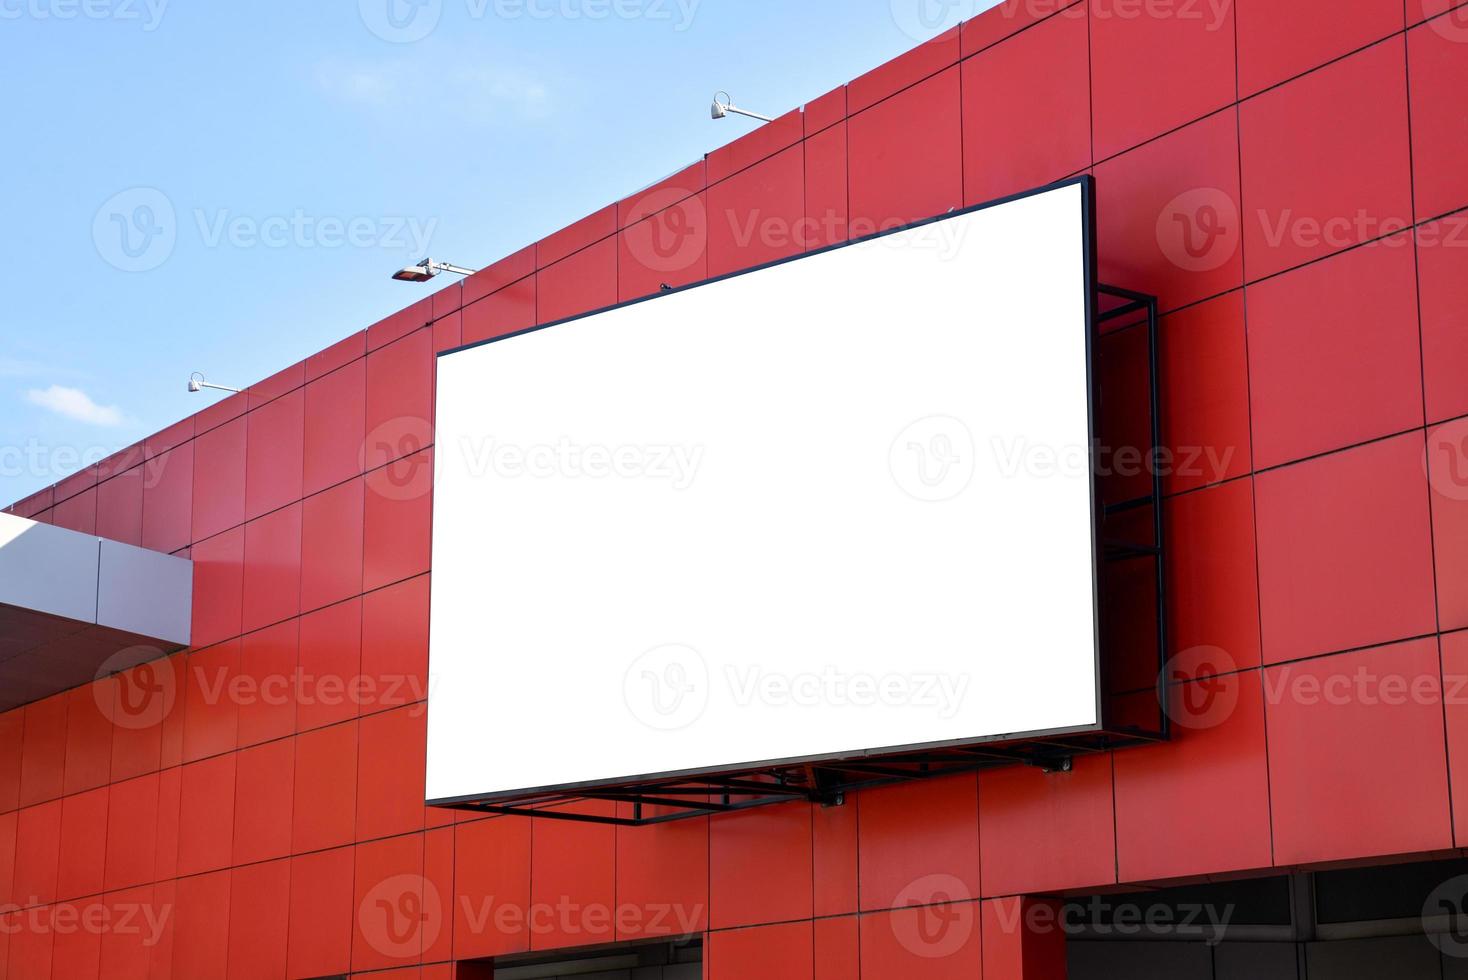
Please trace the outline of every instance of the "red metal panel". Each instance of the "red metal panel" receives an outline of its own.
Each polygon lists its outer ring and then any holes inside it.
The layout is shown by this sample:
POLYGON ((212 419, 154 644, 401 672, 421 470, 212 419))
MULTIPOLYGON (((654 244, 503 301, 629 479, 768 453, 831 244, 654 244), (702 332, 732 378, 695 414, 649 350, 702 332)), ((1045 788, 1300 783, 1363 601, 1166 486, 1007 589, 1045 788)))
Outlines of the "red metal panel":
POLYGON ((296 728, 302 732, 331 725, 357 716, 360 707, 359 682, 361 675, 362 617, 361 599, 353 599, 303 616, 300 620, 299 670, 297 678, 296 728))
MULTIPOLYGON (((924 894, 941 876, 951 900, 965 900, 979 896, 980 845, 977 778, 971 775, 931 780, 909 785, 861 791, 854 796, 859 809, 859 867, 860 901, 862 909, 888 909, 919 902, 925 895, 911 892, 914 885, 924 894)), ((864 926, 863 950, 867 942, 864 926)))
POLYGON ((237 866, 284 857, 290 855, 294 780, 294 740, 284 739, 240 751, 237 755, 234 826, 231 862, 237 866))
POLYGON ((761 126, 709 154, 707 160, 707 179, 709 185, 714 185, 747 168, 801 141, 805 135, 806 115, 800 110, 795 110, 778 118, 772 123, 761 126))
POLYGON ((56 526, 86 534, 94 534, 96 526, 97 493, 95 489, 88 489, 57 504, 53 510, 52 523, 56 526))
POLYGON ((105 838, 104 887, 109 890, 129 888, 153 881, 159 797, 159 778, 155 773, 137 778, 112 784, 109 790, 108 816, 105 838))
POLYGON ((182 767, 175 767, 159 773, 158 824, 155 848, 154 882, 175 878, 178 872, 178 851, 181 811, 182 767))
POLYGON ((287 859, 237 868, 231 872, 228 924, 228 977, 232 980, 246 980, 253 977, 283 977, 287 968, 287 944, 289 919, 290 863, 287 859))
POLYGON ((104 897, 110 922, 122 922, 130 918, 141 923, 135 930, 109 929, 101 936, 99 963, 99 973, 110 980, 148 980, 151 955, 167 925, 162 909, 155 899, 155 890, 152 885, 110 893, 104 897))
POLYGON ((429 324, 434 317, 432 296, 423 299, 391 315, 368 328, 367 333, 367 350, 373 352, 404 337, 414 333, 429 324))
POLYGON ((311 356, 305 361, 305 378, 308 383, 365 356, 366 352, 366 331, 360 331, 311 356))
POLYGON ((710 928, 719 929, 806 918, 813 916, 812 833, 810 806, 793 803, 715 817, 710 824, 710 928))
POLYGON ((191 762, 228 751, 237 746, 239 703, 235 688, 240 672, 240 640, 231 640, 216 646, 197 651, 187 657, 183 692, 185 704, 183 727, 183 760, 191 762))
POLYGON ((848 120, 850 200, 853 237, 943 213, 963 205, 959 70, 954 67, 866 111, 855 114, 848 120))
POLYGON ((406 705, 425 700, 427 693, 428 638, 430 581, 428 576, 420 576, 363 596, 362 604, 361 704, 364 712, 406 705))
POLYGON ((1158 295, 1164 312, 1239 288, 1243 281, 1243 268, 1237 126, 1233 112, 1222 112, 1096 166, 1100 279, 1158 295))
POLYGON ((23 807, 60 797, 63 793, 67 716, 69 697, 64 693, 24 706, 24 734, 19 799, 19 805, 23 807))
POLYGON ((616 205, 612 204, 582 219, 547 237, 535 246, 538 268, 545 268, 593 244, 604 240, 615 234, 617 227, 616 205))
POLYGON ((849 799, 841 806, 817 806, 812 809, 812 831, 814 898, 814 913, 818 916, 848 914, 858 909, 858 807, 853 799, 849 799))
POLYGON ((1427 434, 1427 462, 1430 486, 1439 629, 1452 630, 1468 627, 1468 420, 1459 419, 1430 430, 1427 434))
POLYGON ((964 195, 967 206, 993 200, 1085 170, 1091 164, 1091 114, 1087 22, 1084 18, 1057 17, 968 59, 962 64, 964 195), (1022 86, 1013 84, 1019 77, 1027 80, 1022 86))
POLYGON ((1007 767, 980 774, 979 784, 982 892, 986 897, 1104 886, 1116 882, 1116 852, 1112 765, 1109 753, 1075 758, 1072 772, 1045 773, 1034 767, 1007 767))
POLYGON ((420 450, 432 442, 431 417, 432 412, 433 342, 431 330, 420 330, 368 355, 366 370, 366 434, 362 458, 364 470, 373 470, 389 462, 420 450))
POLYGON ((58 799, 19 811, 16 838, 16 852, 12 892, 15 904, 23 908, 49 904, 55 900, 60 857, 62 802, 58 799))
MULTIPOLYGON (((1450 789, 1454 798, 1463 799, 1468 790, 1468 632, 1453 632, 1441 637, 1441 656, 1450 789)), ((1455 806, 1453 812, 1454 842, 1461 847, 1468 839, 1468 812, 1462 806, 1455 806)))
POLYGON ((837 918, 819 918, 813 922, 813 932, 815 968, 814 980, 859 980, 860 972, 859 919, 855 916, 844 916, 837 918))
POLYGON ((843 121, 809 138, 804 144, 805 164, 805 210, 807 247, 813 249, 843 242, 849 237, 849 207, 847 141, 847 124, 843 121))
POLYGON ((798 146, 786 150, 710 188, 707 196, 708 210, 707 275, 716 276, 759 265, 802 252, 809 244, 810 234, 805 221, 805 166, 803 149, 798 146))
POLYGON ((1423 436, 1416 432, 1266 473, 1256 479, 1261 608, 1266 662, 1273 663, 1421 635, 1435 629, 1434 595, 1423 436))
POLYGON ((537 298, 537 277, 533 274, 493 293, 465 308, 463 314, 461 342, 466 344, 501 336, 534 326, 537 320, 536 306, 537 298))
POLYGON ((617 237, 618 301, 623 302, 657 293, 665 286, 674 287, 700 281, 708 277, 708 259, 710 219, 706 195, 701 194, 677 202, 626 228, 617 237))
POLYGON ((97 493, 95 533, 102 537, 138 546, 142 545, 142 526, 144 467, 139 465, 99 484, 97 493))
POLYGON ((180 879, 177 883, 177 904, 174 927, 172 976, 181 980, 226 980, 228 973, 228 945, 231 871, 220 872, 180 879))
POLYGON ((295 857, 291 860, 290 884, 288 958, 288 977, 305 978, 341 974, 349 971, 354 912, 354 856, 352 847, 295 857))
POLYGON ((941 35, 856 78, 847 85, 848 111, 853 115, 955 64, 959 60, 960 32, 958 28, 954 28, 941 35))
POLYGON ((1329 0, 1296 0, 1288 5, 1267 0, 1237 0, 1240 94, 1247 97, 1403 29, 1403 5, 1395 0, 1360 0, 1347 11, 1329 0))
POLYGON ((99 697, 111 693, 111 686, 95 682, 74 689, 67 694, 67 737, 64 767, 64 792, 68 795, 106 785, 109 780, 112 742, 114 727, 109 713, 104 713, 99 697))
POLYGON ((63 900, 74 899, 102 892, 107 835, 108 809, 108 790, 104 787, 64 798, 62 808, 57 889, 57 897, 63 900))
POLYGON ((194 541, 202 540, 243 523, 245 514, 246 424, 245 419, 237 419, 200 435, 195 441, 192 531, 194 541))
POLYGON ((429 907, 425 900, 422 835, 415 834, 359 845, 355 848, 354 921, 351 962, 354 970, 385 969, 419 961, 429 933, 441 929, 445 911, 441 903, 429 907))
POLYGON ((1077 0, 1005 0, 961 25, 962 54, 965 58, 1011 35, 1026 29, 1047 18, 1058 15, 1069 19, 1086 20, 1087 6, 1077 0))
POLYGON ((245 527, 242 618, 244 631, 255 630, 297 615, 300 609, 301 531, 302 510, 299 504, 292 505, 251 521, 245 527))
POLYGON ((1247 474, 1251 463, 1250 397, 1243 293, 1237 291, 1163 318, 1160 329, 1161 376, 1160 393, 1163 431, 1171 457, 1163 466, 1164 486, 1169 493, 1189 490, 1247 474))
POLYGON ((1417 280, 1411 234, 1402 234, 1260 283, 1249 289, 1249 354, 1255 465, 1263 469, 1423 425, 1422 368, 1417 311, 1417 280))
POLYGON ((188 546, 192 539, 191 533, 194 445, 190 442, 150 458, 143 466, 141 545, 146 548, 167 553, 175 552, 188 546))
POLYGON ((933 904, 862 915, 859 920, 861 977, 865 980, 885 980, 896 977, 921 977, 925 980, 969 980, 981 974, 982 962, 978 902, 966 901, 952 904, 933 904))
POLYGON ((1265 686, 1275 862, 1284 865, 1447 849, 1452 843, 1438 641, 1428 639, 1266 669, 1265 686))
POLYGON ((344 366, 309 383, 305 389, 303 493, 313 494, 359 474, 363 470, 366 411, 366 359, 357 358, 344 366))
POLYGON ((456 828, 454 891, 454 958, 467 959, 528 951, 529 947, 530 857, 530 821, 520 818, 498 818, 461 823, 456 828))
MULTIPOLYGON (((1250 670, 1223 676, 1204 677, 1169 688, 1169 712, 1174 728, 1170 743, 1114 753, 1118 873, 1121 881, 1150 881, 1268 867, 1272 860, 1263 696, 1259 672, 1250 670)), ((1169 672, 1169 681, 1202 673, 1196 661, 1169 672)))
POLYGON ((1464 330, 1464 310, 1468 310, 1468 213, 1461 213, 1438 222, 1424 225, 1416 232, 1424 375, 1428 420, 1435 422, 1468 414, 1468 386, 1462 385, 1462 378, 1468 375, 1468 330, 1464 330))
POLYGON ((1409 226, 1412 221, 1411 180, 1404 41, 1400 38, 1376 46, 1244 103, 1240 109, 1243 197, 1248 209, 1245 225, 1247 276, 1253 281, 1409 226))
POLYGON ((192 601, 192 639, 194 647, 202 647, 239 634, 241 630, 243 593, 245 532, 243 528, 236 528, 210 539, 196 543, 192 548, 194 575, 192 601))
POLYGON ((707 928, 709 896, 709 819, 694 818, 667 824, 640 828, 618 828, 616 835, 616 899, 618 908, 628 910, 628 920, 619 923, 618 940, 697 932, 707 928))
MULTIPOLYGON (((554 949, 611 943, 616 939, 616 923, 610 912, 615 904, 615 828, 605 825, 548 820, 531 820, 531 907, 535 913, 530 924, 531 949, 554 949)), ((603 801, 588 801, 563 807, 567 811, 602 816, 615 815, 615 803, 603 801)))
POLYGON ((983 974, 985 980, 1061 980, 1066 976, 1066 933, 1060 926, 1061 907, 1058 902, 1011 897, 982 902, 980 915, 982 932, 983 974))
MULTIPOLYGON (((617 204, 617 229, 624 229, 687 198, 694 196, 705 189, 708 180, 707 175, 708 168, 705 160, 700 160, 686 168, 624 199, 617 204)), ((753 131, 754 135, 763 133, 771 127, 765 126, 753 131)))
POLYGON ((813 925, 809 920, 758 927, 716 932, 710 935, 706 953, 705 976, 712 980, 743 980, 757 976, 763 980, 813 980, 815 959, 813 925))
POLYGON ((239 673, 237 744, 240 748, 288 736, 294 732, 295 697, 292 686, 298 663, 298 621, 291 619, 242 637, 239 673))
POLYGON ((349 844, 353 839, 356 808, 356 785, 358 737, 356 720, 308 732, 296 737, 292 849, 297 854, 349 844))
POLYGON ((424 826, 424 789, 426 746, 426 710, 422 703, 363 717, 360 722, 356 830, 357 840, 370 840, 418 831, 424 826))
POLYGON ((450 904, 454 893, 453 885, 455 840, 455 832, 451 826, 425 833, 423 840, 424 859, 423 884, 425 911, 435 902, 441 910, 441 922, 437 929, 425 928, 422 940, 423 949, 422 960, 430 962, 440 962, 450 960, 453 950, 453 911, 450 904))
POLYGON ((24 709, 15 709, 0 714, 0 814, 19 808, 24 720, 24 709))
POLYGON ((813 136, 845 119, 847 115, 847 88, 843 85, 811 101, 804 106, 804 127, 807 136, 813 136))
POLYGON ((543 269, 538 276, 537 320, 547 323, 613 305, 617 302, 618 281, 617 276, 618 247, 616 239, 607 239, 543 269))
POLYGON ((300 606, 303 611, 314 610, 357 595, 362 591, 364 500, 364 480, 356 478, 308 498, 302 503, 302 528, 300 606))
POLYGON ((1452 94, 1468 89, 1468 14, 1461 12, 1411 30, 1408 37, 1410 76, 1412 150, 1416 215, 1421 219, 1441 215, 1468 205, 1468 178, 1464 177, 1462 162, 1468 155, 1468 126, 1464 125, 1460 103, 1452 94))
POLYGON ((231 753, 187 765, 182 768, 178 842, 178 874, 182 877, 229 867, 231 861, 236 770, 236 755, 231 753))

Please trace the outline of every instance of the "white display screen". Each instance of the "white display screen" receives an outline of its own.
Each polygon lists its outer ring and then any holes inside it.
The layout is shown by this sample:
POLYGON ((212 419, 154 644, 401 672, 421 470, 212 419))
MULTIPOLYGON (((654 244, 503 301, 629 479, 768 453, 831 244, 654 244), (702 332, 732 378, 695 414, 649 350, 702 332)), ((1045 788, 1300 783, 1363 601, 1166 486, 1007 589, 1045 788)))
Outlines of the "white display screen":
POLYGON ((429 801, 508 800, 541 791, 614 785, 653 776, 745 772, 769 765, 1099 728, 1089 355, 1091 271, 1089 182, 1075 181, 922 225, 442 355, 438 363, 427 781, 429 801))

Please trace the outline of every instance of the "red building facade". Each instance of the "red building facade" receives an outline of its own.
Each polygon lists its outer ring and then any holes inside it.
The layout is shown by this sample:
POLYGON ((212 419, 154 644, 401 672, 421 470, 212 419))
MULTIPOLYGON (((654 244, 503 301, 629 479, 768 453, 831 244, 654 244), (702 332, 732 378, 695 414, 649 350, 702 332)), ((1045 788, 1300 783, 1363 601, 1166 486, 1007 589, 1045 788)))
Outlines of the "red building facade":
POLYGON ((0 978, 306 978, 369 975, 395 980, 493 976, 491 958, 689 934, 702 937, 703 975, 713 978, 983 977, 987 980, 1063 977, 1067 936, 1046 923, 1063 895, 1454 855, 1468 844, 1468 213, 1468 8, 1446 0, 1034 0, 1006 3, 719 150, 650 190, 619 202, 10 508, 17 515, 189 557, 195 562, 194 645, 186 652, 0 715, 0 978), (1083 172, 1096 177, 1100 278, 1160 296, 1167 503, 1171 743, 1078 758, 1070 773, 1016 767, 858 793, 838 808, 794 803, 656 827, 628 828, 472 816, 423 807, 435 352, 747 267, 1083 172))

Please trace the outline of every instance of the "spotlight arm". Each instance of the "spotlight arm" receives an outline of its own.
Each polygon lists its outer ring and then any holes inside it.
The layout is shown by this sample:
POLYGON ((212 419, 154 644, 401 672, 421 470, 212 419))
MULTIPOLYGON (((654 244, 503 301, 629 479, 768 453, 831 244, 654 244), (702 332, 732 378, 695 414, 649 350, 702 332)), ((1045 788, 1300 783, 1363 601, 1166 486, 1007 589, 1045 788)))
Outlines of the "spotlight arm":
POLYGON ((440 272, 447 272, 467 277, 476 274, 477 270, 471 269, 437 261, 429 260, 425 263, 425 267, 433 271, 440 272))

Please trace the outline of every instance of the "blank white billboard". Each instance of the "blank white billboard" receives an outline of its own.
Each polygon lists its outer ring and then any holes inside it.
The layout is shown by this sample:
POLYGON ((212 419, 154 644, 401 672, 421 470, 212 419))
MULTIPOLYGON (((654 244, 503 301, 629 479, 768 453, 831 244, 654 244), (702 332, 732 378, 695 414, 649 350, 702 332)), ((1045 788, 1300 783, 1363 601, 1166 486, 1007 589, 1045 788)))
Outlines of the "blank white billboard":
POLYGON ((543 790, 612 785, 651 776, 745 771, 766 765, 1099 728, 1089 362, 1090 182, 1076 181, 885 235, 447 354, 438 361, 427 792, 430 802, 521 799, 543 790))

